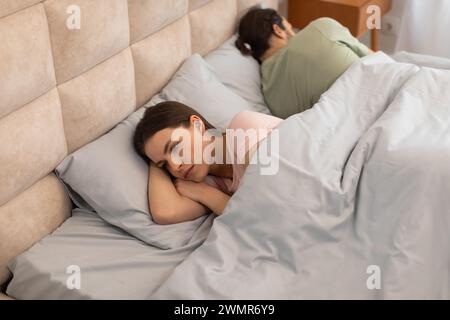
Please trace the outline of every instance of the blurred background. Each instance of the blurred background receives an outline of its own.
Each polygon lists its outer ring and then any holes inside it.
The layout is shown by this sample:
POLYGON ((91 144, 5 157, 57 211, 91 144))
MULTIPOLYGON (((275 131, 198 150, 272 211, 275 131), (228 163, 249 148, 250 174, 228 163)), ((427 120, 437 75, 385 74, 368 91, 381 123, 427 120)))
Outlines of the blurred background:
POLYGON ((373 36, 375 38, 378 48, 389 54, 400 51, 404 51, 450 58, 450 0, 280 0, 280 12, 288 18, 296 27, 301 28, 319 16, 326 16, 335 15, 334 18, 349 28, 352 33, 368 46, 372 47, 373 36), (369 5, 379 5, 382 9, 381 29, 375 36, 365 26, 364 15, 369 5))

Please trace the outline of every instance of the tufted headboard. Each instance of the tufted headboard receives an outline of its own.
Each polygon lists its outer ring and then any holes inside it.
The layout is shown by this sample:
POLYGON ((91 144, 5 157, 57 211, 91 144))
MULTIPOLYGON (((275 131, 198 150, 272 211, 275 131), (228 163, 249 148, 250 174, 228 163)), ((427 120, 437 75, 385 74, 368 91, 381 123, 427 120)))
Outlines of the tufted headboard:
POLYGON ((233 34, 238 17, 249 7, 262 2, 276 8, 278 0, 10 0, 0 0, 0 284, 6 282, 9 276, 6 265, 13 258, 53 231, 71 215, 72 204, 63 186, 53 173, 54 168, 69 154, 99 137, 141 106, 162 88, 185 59, 194 52, 205 54, 217 47, 233 34))

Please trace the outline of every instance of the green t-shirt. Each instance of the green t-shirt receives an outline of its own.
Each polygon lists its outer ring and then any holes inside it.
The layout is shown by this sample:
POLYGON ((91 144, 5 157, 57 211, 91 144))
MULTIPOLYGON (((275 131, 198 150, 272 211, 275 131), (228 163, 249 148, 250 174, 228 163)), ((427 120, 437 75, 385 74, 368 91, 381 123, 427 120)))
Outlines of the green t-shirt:
POLYGON ((271 57, 264 61, 261 68, 262 76, 262 88, 267 103, 273 115, 282 118, 286 118, 292 115, 309 109, 318 101, 320 97, 354 61, 370 53, 368 48, 351 35, 350 31, 334 20, 329 18, 321 18, 312 22, 289 40, 288 45, 271 57))

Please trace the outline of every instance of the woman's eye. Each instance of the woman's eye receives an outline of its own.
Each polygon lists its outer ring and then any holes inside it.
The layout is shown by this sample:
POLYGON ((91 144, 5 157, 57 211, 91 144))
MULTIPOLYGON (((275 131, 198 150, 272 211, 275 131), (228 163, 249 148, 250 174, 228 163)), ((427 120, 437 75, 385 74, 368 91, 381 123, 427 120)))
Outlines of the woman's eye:
POLYGON ((182 163, 183 151, 181 142, 179 142, 173 146, 171 152, 172 161, 177 164, 178 164, 182 163))
POLYGON ((179 150, 180 152, 181 142, 178 142, 178 143, 174 145, 172 149, 172 153, 178 154, 179 150))

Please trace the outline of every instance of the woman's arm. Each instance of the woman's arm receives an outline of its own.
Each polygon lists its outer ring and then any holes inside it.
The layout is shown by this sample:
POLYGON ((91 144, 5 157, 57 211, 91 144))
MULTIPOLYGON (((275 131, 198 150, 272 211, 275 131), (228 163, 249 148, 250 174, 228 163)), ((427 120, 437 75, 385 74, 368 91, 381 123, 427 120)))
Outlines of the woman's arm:
POLYGON ((169 174, 165 171, 157 167, 152 163, 149 169, 148 195, 150 212, 154 221, 159 224, 173 224, 193 220, 205 214, 208 210, 203 205, 197 202, 179 194, 175 188, 174 184, 170 178, 169 174))
POLYGON ((193 200, 202 204, 218 215, 222 214, 230 198, 230 196, 224 193, 218 189, 211 186, 203 182, 199 183, 195 182, 177 179, 175 182, 175 188, 180 194, 185 196, 193 200))

